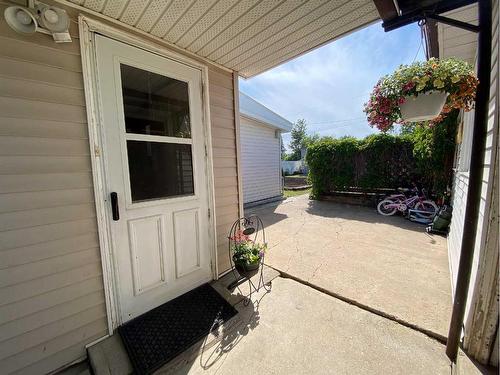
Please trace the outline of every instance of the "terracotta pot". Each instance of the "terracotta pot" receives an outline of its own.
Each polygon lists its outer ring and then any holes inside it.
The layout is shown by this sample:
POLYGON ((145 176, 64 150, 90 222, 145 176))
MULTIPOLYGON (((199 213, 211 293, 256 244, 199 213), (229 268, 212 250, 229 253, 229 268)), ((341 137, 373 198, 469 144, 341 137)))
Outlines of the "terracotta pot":
POLYGON ((401 104, 400 108, 402 119, 409 122, 417 122, 431 120, 437 117, 441 112, 446 101, 447 93, 438 91, 432 91, 430 92, 423 93, 417 96, 411 96, 405 97, 405 103, 401 104))

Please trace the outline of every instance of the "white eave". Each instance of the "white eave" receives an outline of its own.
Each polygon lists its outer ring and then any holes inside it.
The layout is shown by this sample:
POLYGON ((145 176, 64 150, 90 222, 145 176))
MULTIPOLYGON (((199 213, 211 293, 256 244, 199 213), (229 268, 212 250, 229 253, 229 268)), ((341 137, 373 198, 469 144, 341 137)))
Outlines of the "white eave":
MULTIPOLYGON (((74 4, 150 34, 182 49, 188 51, 238 73, 247 78, 263 72, 324 44, 369 24, 379 19, 379 15, 372 0, 69 0, 74 4)), ((63 0, 57 1, 67 3, 63 0)))
POLYGON ((239 104, 240 114, 247 117, 254 119, 269 126, 276 128, 284 132, 288 132, 291 131, 293 124, 289 121, 279 115, 265 106, 244 93, 240 92, 239 95, 239 104))

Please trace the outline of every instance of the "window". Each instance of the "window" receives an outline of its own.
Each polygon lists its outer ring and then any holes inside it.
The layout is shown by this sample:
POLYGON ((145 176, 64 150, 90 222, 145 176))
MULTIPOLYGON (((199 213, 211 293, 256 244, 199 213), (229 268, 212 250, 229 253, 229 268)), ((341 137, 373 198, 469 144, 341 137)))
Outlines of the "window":
POLYGON ((120 68, 122 84, 122 89, 131 195, 132 202, 138 202, 142 201, 194 194, 191 130, 189 104, 189 92, 187 83, 152 72, 121 64, 120 68))

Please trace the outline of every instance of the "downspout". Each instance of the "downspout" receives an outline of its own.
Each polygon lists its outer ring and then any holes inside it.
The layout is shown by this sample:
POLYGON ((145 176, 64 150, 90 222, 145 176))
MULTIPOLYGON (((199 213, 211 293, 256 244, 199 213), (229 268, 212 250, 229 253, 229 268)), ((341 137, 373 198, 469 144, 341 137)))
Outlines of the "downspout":
POLYGON ((458 348, 460 344, 462 329, 466 306, 473 261, 477 230, 482 187, 483 167, 487 129, 488 104, 490 91, 492 12, 491 0, 478 0, 479 27, 478 40, 478 61, 477 66, 479 82, 476 96, 474 126, 472 137, 472 142, 469 178, 469 182, 465 212, 464 229, 462 238, 459 263, 452 314, 447 342, 446 353, 452 362, 456 362, 458 348))

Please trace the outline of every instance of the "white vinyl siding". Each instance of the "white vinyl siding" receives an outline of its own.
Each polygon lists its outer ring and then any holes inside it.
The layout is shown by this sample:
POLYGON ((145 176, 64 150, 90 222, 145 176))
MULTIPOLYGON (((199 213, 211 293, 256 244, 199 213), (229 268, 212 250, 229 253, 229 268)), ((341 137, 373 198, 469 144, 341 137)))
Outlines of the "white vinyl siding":
MULTIPOLYGON (((494 181, 498 181, 498 160, 499 104, 498 89, 499 81, 498 42, 498 26, 499 22, 498 7, 498 2, 494 2, 491 70, 490 95, 488 114, 486 146, 483 164, 483 178, 476 240, 465 320, 465 344, 467 348, 472 340, 477 340, 481 336, 491 336, 495 334, 496 323, 492 322, 494 327, 472 328, 473 324, 487 316, 486 310, 488 302, 486 298, 499 280, 495 277, 490 280, 491 275, 497 275, 498 271, 495 267, 498 263, 498 211, 493 210, 494 181)), ((465 226, 464 219, 469 179, 468 168, 468 162, 470 158, 471 136, 464 136, 460 150, 459 163, 460 170, 455 174, 453 190, 453 215, 448 242, 453 292, 456 284, 462 237, 465 226)), ((473 125, 474 115, 464 116, 464 132, 470 132, 473 125)), ((479 351, 483 350, 490 353, 489 348, 482 348, 472 353, 474 357, 484 362, 488 360, 479 351)))
MULTIPOLYGON (((471 132, 474 120, 473 112, 464 116, 463 132, 464 136, 462 140, 459 159, 459 166, 460 170, 455 174, 453 190, 453 219, 451 225, 448 244, 450 255, 450 259, 454 290, 456 282, 456 274, 458 270, 459 253, 461 246, 461 241, 464 228, 464 218, 469 178, 468 173, 461 171, 468 171, 468 164, 470 161, 470 150, 472 141, 471 132)), ((498 146, 498 110, 497 106, 498 98, 497 94, 498 76, 498 39, 493 39, 492 58, 489 111, 485 156, 483 167, 483 181, 482 194, 479 213, 478 233, 476 240, 476 247, 479 248, 479 244, 485 240, 482 235, 484 218, 491 199, 491 192, 493 173, 493 166, 498 146)), ((474 268, 477 271, 479 251, 475 251, 474 268)), ((473 285, 475 275, 475 271, 472 276, 471 285, 473 285)))
MULTIPOLYGON (((77 24, 71 23, 72 43, 56 44, 49 36, 38 33, 26 36, 13 32, 5 22, 0 22, 0 367, 1 374, 45 374, 85 356, 85 345, 106 335, 108 331, 94 200, 84 92, 77 24)), ((238 193, 233 78, 231 73, 209 66, 209 89, 212 135, 219 273, 229 268, 227 256, 227 233, 238 216, 238 193)), ((63 6, 72 17, 76 21, 76 12, 63 6)), ((0 5, 1 15, 7 5, 0 5)))
POLYGON ((279 196, 281 195, 280 151, 280 138, 275 136, 276 129, 262 124, 252 119, 241 116, 240 125, 241 150, 244 203, 249 203, 279 196))
MULTIPOLYGON (((452 288, 452 295, 454 295, 457 279, 458 267, 460 256, 461 244, 463 233, 465 214, 465 208, 469 179, 469 178, 467 173, 456 172, 453 182, 453 194, 452 198, 453 214, 448 237, 448 251, 452 288)), ((465 123, 464 126, 470 126, 473 124, 465 123)))
MULTIPOLYGON (((477 34, 466 30, 442 23, 438 22, 439 48, 439 54, 440 58, 445 58, 456 57, 466 61, 473 65, 474 65, 476 59, 477 39, 477 34)), ((477 4, 473 4, 442 14, 445 16, 465 22, 477 25, 478 21, 477 4)))

